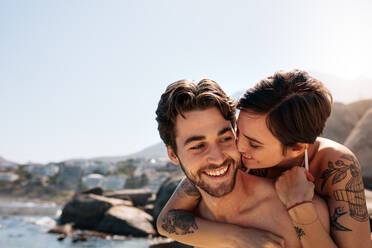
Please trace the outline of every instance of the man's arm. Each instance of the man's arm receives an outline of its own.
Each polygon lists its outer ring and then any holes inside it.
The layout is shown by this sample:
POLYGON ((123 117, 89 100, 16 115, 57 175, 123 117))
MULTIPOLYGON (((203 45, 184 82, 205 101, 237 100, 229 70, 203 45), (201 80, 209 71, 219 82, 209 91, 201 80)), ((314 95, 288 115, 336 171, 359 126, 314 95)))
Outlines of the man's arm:
POLYGON ((284 240, 280 237, 269 232, 253 228, 245 228, 230 224, 210 221, 195 216, 192 212, 198 205, 200 198, 199 191, 192 185, 188 179, 183 179, 161 212, 157 220, 157 228, 159 233, 182 243, 199 247, 212 247, 221 248, 238 247, 251 248, 266 247, 275 248, 284 247, 284 240))
POLYGON ((332 154, 323 164, 319 180, 316 181, 316 189, 323 194, 327 196, 327 200, 330 216, 331 234, 337 244, 341 247, 355 248, 366 247, 370 247, 371 241, 369 221, 369 216, 367 210, 361 171, 359 164, 355 156, 350 151, 332 154))

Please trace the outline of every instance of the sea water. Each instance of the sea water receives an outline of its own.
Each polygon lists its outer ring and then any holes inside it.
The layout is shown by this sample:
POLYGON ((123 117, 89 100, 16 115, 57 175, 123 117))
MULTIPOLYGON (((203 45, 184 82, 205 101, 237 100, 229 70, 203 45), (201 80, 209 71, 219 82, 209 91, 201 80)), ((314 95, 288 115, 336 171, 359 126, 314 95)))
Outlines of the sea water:
POLYGON ((0 216, 0 248, 55 248, 78 247, 105 248, 148 248, 152 240, 148 239, 144 239, 120 237, 116 239, 106 240, 96 237, 91 237, 87 240, 89 241, 73 243, 70 237, 68 237, 62 241, 57 241, 57 235, 47 233, 55 224, 55 216, 37 216, 15 215, 10 215, 6 216, 0 216))

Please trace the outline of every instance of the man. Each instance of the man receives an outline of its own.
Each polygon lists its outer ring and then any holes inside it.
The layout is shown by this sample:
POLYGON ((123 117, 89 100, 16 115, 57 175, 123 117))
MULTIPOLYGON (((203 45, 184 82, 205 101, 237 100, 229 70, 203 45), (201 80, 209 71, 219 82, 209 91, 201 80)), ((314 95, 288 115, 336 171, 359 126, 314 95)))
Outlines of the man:
MULTIPOLYGON (((205 225, 206 221, 179 210, 172 210, 163 215, 159 216, 157 224, 160 233, 172 237, 187 235, 187 239, 181 242, 202 247, 235 247, 251 244, 247 247, 283 247, 283 237, 286 247, 301 247, 301 239, 306 233, 299 227, 293 225, 290 215, 292 211, 284 206, 276 193, 274 185, 271 180, 246 174, 240 169, 240 155, 236 148, 234 127, 235 123, 235 104, 220 88, 216 83, 210 80, 203 80, 196 85, 190 80, 181 80, 170 85, 160 99, 156 113, 159 133, 167 148, 169 158, 176 164, 180 165, 189 181, 200 191, 201 198, 196 213, 205 219, 227 223, 209 228, 210 236, 207 232, 202 236, 193 236, 194 231, 205 225), (250 233, 248 240, 242 240, 241 235, 237 238, 237 234, 243 231, 250 233), (227 234, 220 237, 214 236, 216 232, 223 232, 225 226, 229 226, 227 234), (248 227, 243 230, 237 226, 248 227)), ((323 201, 315 197, 312 203, 315 209, 315 215, 308 216, 302 221, 317 225, 325 231, 329 232, 328 212, 323 201)), ((191 187, 187 187, 188 180, 181 185, 185 190, 179 192, 192 196, 197 195, 195 191, 188 191, 191 187)), ((178 204, 179 209, 190 209, 189 202, 180 200, 178 204)))

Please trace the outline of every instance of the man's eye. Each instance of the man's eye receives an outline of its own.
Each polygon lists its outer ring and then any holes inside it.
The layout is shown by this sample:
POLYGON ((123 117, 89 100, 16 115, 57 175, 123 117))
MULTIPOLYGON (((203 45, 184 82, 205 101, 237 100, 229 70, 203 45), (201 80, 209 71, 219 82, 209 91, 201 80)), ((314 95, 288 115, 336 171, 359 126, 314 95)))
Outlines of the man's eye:
POLYGON ((191 149, 189 150, 197 150, 202 148, 205 146, 202 144, 197 145, 189 148, 191 149))
POLYGON ((228 136, 230 137, 226 137, 222 138, 222 142, 227 142, 233 139, 231 138, 233 137, 228 136))

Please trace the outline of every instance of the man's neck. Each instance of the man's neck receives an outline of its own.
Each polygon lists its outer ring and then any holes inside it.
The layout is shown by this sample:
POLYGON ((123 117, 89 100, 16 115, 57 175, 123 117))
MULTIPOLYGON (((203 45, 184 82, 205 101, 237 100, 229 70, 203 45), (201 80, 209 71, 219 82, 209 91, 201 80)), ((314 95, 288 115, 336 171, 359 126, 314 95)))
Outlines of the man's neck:
POLYGON ((230 193, 222 197, 214 197, 203 191, 201 191, 202 199, 200 207, 203 208, 204 212, 208 212, 215 220, 225 221, 228 216, 238 215, 241 210, 242 209, 246 208, 248 204, 253 204, 253 201, 249 201, 249 195, 253 194, 253 187, 248 187, 247 182, 243 177, 248 176, 242 174, 245 173, 239 170, 238 171, 236 176, 236 180, 234 188, 230 193))

